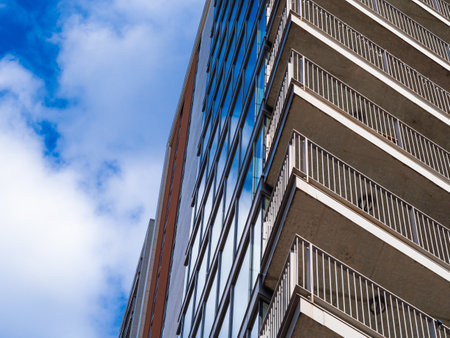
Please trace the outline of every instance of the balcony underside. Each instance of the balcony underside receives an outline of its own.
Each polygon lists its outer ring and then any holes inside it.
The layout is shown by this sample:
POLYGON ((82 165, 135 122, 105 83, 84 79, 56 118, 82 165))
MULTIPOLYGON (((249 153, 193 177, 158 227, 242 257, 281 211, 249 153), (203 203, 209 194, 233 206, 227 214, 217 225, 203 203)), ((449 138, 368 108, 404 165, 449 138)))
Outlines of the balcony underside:
MULTIPOLYGON (((292 101, 279 122, 280 127, 277 133, 270 164, 268 168, 266 182, 273 187, 278 177, 279 169, 284 160, 288 144, 293 130, 296 130, 314 142, 319 144, 333 154, 365 174, 378 183, 424 212, 442 223, 446 226, 450 226, 450 215, 447 208, 450 203, 448 180, 438 174, 431 174, 428 178, 412 168, 420 161, 403 155, 405 163, 393 156, 398 156, 400 148, 384 140, 383 136, 367 129, 355 119, 337 111, 316 96, 294 84, 293 88, 292 101), (366 138, 374 136, 380 140, 382 149, 366 138), (357 132, 358 125, 363 128, 362 135, 357 132), (345 125, 334 118, 343 118, 345 125)), ((420 165, 419 169, 428 174, 433 171, 420 165)))
POLYGON ((284 197, 284 204, 280 210, 280 215, 272 230, 262 262, 262 270, 266 276, 264 282, 267 287, 274 289, 285 263, 294 236, 298 234, 366 276, 432 316, 450 324, 447 299, 450 277, 448 269, 438 263, 422 252, 403 240, 384 226, 368 220, 366 216, 347 205, 338 201, 313 184, 308 183, 294 173, 291 178, 291 183, 284 197))
POLYGON ((291 310, 287 317, 283 327, 280 333, 280 336, 287 336, 288 332, 293 337, 303 338, 318 337, 328 337, 332 338, 339 337, 359 337, 357 338, 370 337, 342 320, 338 317, 318 306, 312 303, 303 296, 297 293, 292 301, 291 310))
MULTIPOLYGON (((423 46, 415 40, 404 33, 398 33, 403 35, 415 45, 410 44, 404 39, 399 37, 372 18, 362 13, 361 11, 351 4, 362 5, 358 0, 336 2, 324 0, 313 0, 318 4, 367 37, 371 40, 390 52, 447 90, 450 90, 450 64, 429 50, 430 54, 426 55, 417 48, 417 45, 422 46, 426 52, 427 48, 423 46), (430 59, 428 55, 434 56, 430 59)), ((436 35, 446 41, 450 41, 449 27, 440 29, 436 35)), ((409 3, 416 8, 420 8, 411 1, 402 1, 402 3, 409 3)), ((417 21, 417 17, 412 18, 417 21)), ((436 18, 432 23, 436 23, 436 18)), ((398 8, 397 4, 393 5, 398 8)), ((442 27, 442 23, 438 25, 442 27)))
POLYGON ((292 21, 285 35, 284 45, 274 68, 272 76, 272 83, 267 94, 267 104, 273 107, 277 99, 280 86, 285 74, 284 70, 288 62, 292 49, 296 50, 353 88, 357 88, 358 92, 370 99, 414 129, 420 132, 430 139, 439 144, 445 149, 450 149, 450 139, 448 135, 450 120, 449 116, 398 83, 386 74, 372 66, 354 53, 339 45, 312 26, 296 17, 291 15, 292 21), (326 44, 329 42, 334 44, 333 48, 326 44), (354 58, 350 61, 349 56, 354 58))

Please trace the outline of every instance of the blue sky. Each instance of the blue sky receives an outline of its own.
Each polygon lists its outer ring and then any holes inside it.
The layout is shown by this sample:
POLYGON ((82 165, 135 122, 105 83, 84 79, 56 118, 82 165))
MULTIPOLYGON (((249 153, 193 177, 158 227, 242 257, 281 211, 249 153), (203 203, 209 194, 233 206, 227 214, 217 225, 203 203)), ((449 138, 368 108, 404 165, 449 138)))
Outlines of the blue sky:
POLYGON ((112 337, 117 335, 148 220, 155 212, 166 142, 192 48, 204 0, 26 0, 16 1, 0 0, 0 178, 0 312, 0 337, 112 337))

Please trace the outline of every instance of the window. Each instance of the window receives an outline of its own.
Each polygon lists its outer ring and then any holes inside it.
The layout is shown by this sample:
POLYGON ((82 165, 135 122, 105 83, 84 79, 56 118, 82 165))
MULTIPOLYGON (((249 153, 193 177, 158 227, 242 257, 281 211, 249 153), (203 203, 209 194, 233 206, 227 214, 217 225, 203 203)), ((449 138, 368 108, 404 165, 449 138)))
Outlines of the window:
POLYGON ((253 226, 252 237, 253 235, 252 242, 252 256, 251 279, 251 285, 253 289, 253 285, 254 286, 259 273, 260 273, 261 251, 261 244, 262 222, 262 212, 259 205, 258 210, 258 215, 253 226))
POLYGON ((244 155, 247 150, 247 149, 250 139, 254 127, 255 117, 255 101, 254 94, 251 94, 252 98, 247 108, 246 113, 245 119, 242 126, 242 138, 241 142, 242 150, 242 155, 241 160, 243 160, 244 155))
POLYGON ((250 255, 249 251, 247 247, 243 261, 240 268, 239 274, 235 283, 233 290, 233 304, 232 327, 232 337, 238 337, 239 330, 247 308, 250 292, 249 288, 250 278, 250 255))
POLYGON ((229 328, 230 316, 229 305, 227 305, 227 307, 225 311, 225 315, 223 319, 221 324, 220 329, 218 336, 218 338, 228 338, 229 336, 229 328))
POLYGON ((243 186, 238 199, 238 209, 237 232, 237 243, 239 243, 241 237, 243 232, 248 215, 249 214, 252 202, 252 190, 253 170, 252 161, 250 161, 245 178, 243 186))
POLYGON ((209 337, 212 326, 214 322, 217 306, 217 274, 215 270, 212 278, 213 282, 205 302, 204 321, 204 325, 203 336, 209 337))
POLYGON ((219 295, 222 295, 230 272, 233 261, 234 255, 234 216, 230 223, 230 228, 228 232, 224 246, 221 253, 220 276, 219 291, 219 295))
POLYGON ((237 94, 236 92, 237 97, 234 103, 233 110, 231 118, 231 122, 230 135, 232 141, 237 128, 238 124, 242 111, 242 91, 240 85, 238 87, 237 94))
POLYGON ((213 225, 211 231, 211 250, 210 252, 211 260, 216 250, 222 228, 223 218, 223 201, 222 196, 221 194, 219 204, 214 220, 213 225))
POLYGON ((239 159, 238 154, 237 148, 234 153, 233 160, 228 172, 226 184, 226 195, 225 210, 228 210, 234 190, 237 180, 239 174, 238 167, 239 162, 238 159, 239 159))

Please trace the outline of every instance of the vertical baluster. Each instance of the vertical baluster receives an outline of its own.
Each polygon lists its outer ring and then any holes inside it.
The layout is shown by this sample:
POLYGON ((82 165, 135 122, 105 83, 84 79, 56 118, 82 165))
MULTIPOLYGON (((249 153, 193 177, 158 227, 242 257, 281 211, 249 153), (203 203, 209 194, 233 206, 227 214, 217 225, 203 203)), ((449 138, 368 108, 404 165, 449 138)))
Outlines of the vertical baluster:
POLYGON ((408 337, 408 332, 407 321, 405 308, 405 304, 402 302, 401 301, 402 307, 403 322, 405 331, 405 336, 408 337))
MULTIPOLYGON (((387 297, 386 292, 387 291, 383 290, 383 298, 385 302, 385 312, 386 324, 387 328, 386 328, 388 335, 388 337, 391 337, 390 323, 389 314, 389 308, 387 302, 387 297)), ((395 325, 395 323, 392 324, 395 325)))
POLYGON ((352 307, 351 293, 350 288, 350 282, 349 271, 346 267, 347 281, 347 287, 349 303, 349 311, 350 311, 349 315, 352 316, 353 316, 352 307))
MULTIPOLYGON (((396 338, 397 336, 396 323, 398 323, 395 319, 395 314, 393 302, 391 293, 389 296, 390 297, 391 313, 392 317, 392 321, 394 336, 396 338)), ((401 333, 400 336, 401 338, 401 333)))
MULTIPOLYGON (((378 287, 377 286, 378 303, 379 309, 379 313, 381 325, 381 332, 383 336, 385 335, 384 331, 383 314, 382 303, 381 305, 383 299, 380 294, 380 288, 378 287)), ((386 308, 386 305, 385 306, 386 308)))
POLYGON ((328 255, 327 257, 328 264, 329 282, 329 295, 330 299, 329 301, 331 305, 335 305, 333 303, 333 293, 332 282, 331 265, 330 257, 328 255))
POLYGON ((378 321, 376 307, 376 299, 374 290, 374 286, 372 282, 371 284, 371 291, 373 306, 374 312, 373 310, 375 325, 375 331, 378 332, 378 321))
MULTIPOLYGON (((360 321, 359 320, 359 309, 358 298, 358 294, 356 284, 356 282, 357 274, 356 277, 354 272, 352 273, 353 285, 353 292, 355 300, 355 306, 356 320, 360 321)), ((359 279, 359 276, 358 277, 359 279)))
POLYGON ((334 269, 335 287, 336 302, 336 306, 339 310, 339 295, 338 278, 337 262, 338 261, 334 260, 334 269))
POLYGON ((326 292, 326 282, 325 269, 325 265, 324 267, 325 261, 324 254, 325 253, 321 252, 321 261, 322 265, 321 269, 322 273, 322 276, 323 300, 327 301, 326 292))
POLYGON ((360 275, 358 279, 359 281, 359 290, 361 303, 360 308, 361 308, 362 322, 366 325, 365 317, 364 300, 363 292, 362 279, 363 279, 360 275))
POLYGON ((367 279, 366 278, 365 283, 366 296, 367 304, 367 309, 368 317, 369 327, 372 328, 372 323, 371 314, 370 305, 369 288, 367 279))
MULTIPOLYGON (((316 289, 316 294, 319 298, 320 297, 320 293, 319 286, 320 288, 319 277, 319 262, 318 264, 319 255, 317 249, 313 248, 315 249, 315 267, 314 265, 315 273, 315 280, 311 277, 311 285, 311 289, 314 290, 314 282, 315 282, 317 286, 316 289)), ((313 276, 314 274, 312 270, 310 275, 313 276)), ((310 251, 312 252, 313 255, 314 253, 314 251, 310 251)))
POLYGON ((345 294, 344 277, 344 271, 343 266, 344 265, 340 264, 341 282, 342 298, 343 308, 343 312, 346 313, 346 298, 345 294))
MULTIPOLYGON (((301 243, 302 241, 302 287, 307 290, 306 279, 307 270, 305 270, 305 243, 302 239, 301 243)), ((307 264, 309 264, 309 259, 308 262, 307 264)))

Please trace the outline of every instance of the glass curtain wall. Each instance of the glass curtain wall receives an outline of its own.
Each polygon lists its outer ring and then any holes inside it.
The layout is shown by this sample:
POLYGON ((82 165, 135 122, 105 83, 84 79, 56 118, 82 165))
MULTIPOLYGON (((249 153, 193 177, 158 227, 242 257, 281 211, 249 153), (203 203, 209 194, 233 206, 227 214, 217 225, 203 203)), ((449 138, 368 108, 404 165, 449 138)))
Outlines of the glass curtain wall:
POLYGON ((182 336, 206 337, 213 334, 225 337, 237 337, 260 269, 261 223, 261 202, 257 190, 263 167, 263 134, 264 118, 261 107, 264 96, 264 72, 265 2, 261 0, 217 0, 214 5, 214 22, 211 34, 211 44, 202 125, 202 131, 198 146, 199 170, 194 194, 193 213, 188 251, 189 259, 185 296, 183 303, 183 312, 182 336))

